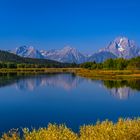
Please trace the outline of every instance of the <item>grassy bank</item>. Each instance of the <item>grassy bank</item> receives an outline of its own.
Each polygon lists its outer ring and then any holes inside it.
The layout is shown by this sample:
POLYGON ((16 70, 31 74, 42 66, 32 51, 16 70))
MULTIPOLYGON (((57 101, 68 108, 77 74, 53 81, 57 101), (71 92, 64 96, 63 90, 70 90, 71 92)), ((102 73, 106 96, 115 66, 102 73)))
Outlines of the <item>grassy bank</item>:
POLYGON ((82 69, 78 69, 76 72, 77 75, 88 78, 95 79, 105 80, 118 79, 140 79, 140 70, 94 70, 82 69))
POLYGON ((23 129, 23 136, 21 137, 19 132, 15 130, 12 130, 7 133, 3 134, 3 135, 1 138, 1 140, 140 140, 140 121, 139 119, 127 120, 119 119, 117 123, 114 124, 110 121, 99 122, 94 125, 85 125, 80 127, 79 133, 76 133, 71 130, 64 125, 57 125, 49 124, 47 128, 41 128, 37 130, 34 129, 30 131, 27 128, 23 129))
POLYGON ((78 70, 80 69, 78 68, 14 68, 16 69, 12 68, 14 69, 3 68, 1 70, 0 68, 0 73, 62 73, 66 72, 70 73, 74 73, 78 70))
POLYGON ((38 74, 43 73, 41 74, 54 73, 75 73, 77 75, 88 78, 95 79, 105 80, 116 79, 140 79, 140 70, 92 70, 80 68, 20 68, 12 69, 2 68, 1 70, 0 68, 0 73, 20 73, 18 74, 23 73, 34 74, 38 74))

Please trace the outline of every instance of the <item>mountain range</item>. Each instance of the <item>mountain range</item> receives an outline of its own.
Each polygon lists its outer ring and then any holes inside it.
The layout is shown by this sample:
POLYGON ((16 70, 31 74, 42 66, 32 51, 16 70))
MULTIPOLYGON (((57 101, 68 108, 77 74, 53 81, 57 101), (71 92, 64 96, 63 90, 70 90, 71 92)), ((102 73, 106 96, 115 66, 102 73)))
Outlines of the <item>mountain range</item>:
POLYGON ((78 51, 77 49, 67 46, 62 49, 43 50, 38 50, 31 46, 21 46, 17 48, 14 50, 10 50, 10 52, 23 57, 33 58, 37 58, 54 60, 59 62, 68 63, 75 63, 80 64, 80 63, 96 61, 98 63, 105 61, 106 59, 113 58, 111 59, 118 58, 122 58, 129 59, 135 57, 140 56, 140 49, 133 40, 129 40, 128 38, 124 37, 118 37, 111 42, 109 44, 107 47, 101 49, 89 56, 86 55, 78 51))
MULTIPOLYGON (((31 64, 29 65, 34 64, 39 65, 43 67, 43 66, 54 67, 67 67, 71 64, 65 63, 61 63, 57 61, 45 59, 40 59, 34 58, 34 59, 32 58, 22 57, 12 53, 8 52, 9 51, 4 51, 0 50, 0 62, 9 63, 9 62, 14 63, 16 62, 18 64, 24 63, 25 64, 31 64)), ((3 66, 1 65, 0 67, 3 67, 5 68, 6 66, 5 67, 3 63, 3 66)))

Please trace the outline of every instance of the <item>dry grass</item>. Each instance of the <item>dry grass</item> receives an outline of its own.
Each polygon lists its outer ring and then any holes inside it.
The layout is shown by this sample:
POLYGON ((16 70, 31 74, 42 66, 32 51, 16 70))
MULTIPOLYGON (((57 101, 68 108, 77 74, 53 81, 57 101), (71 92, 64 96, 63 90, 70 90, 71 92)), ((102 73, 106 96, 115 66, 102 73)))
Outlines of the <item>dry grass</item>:
POLYGON ((117 79, 131 79, 129 78, 133 79, 131 78, 135 79, 139 79, 140 77, 140 70, 92 70, 84 69, 80 69, 76 71, 76 74, 83 77, 94 79, 106 80, 117 79))
POLYGON ((18 68, 14 69, 2 68, 1 70, 0 68, 0 73, 61 73, 65 72, 74 73, 78 70, 80 69, 78 68, 18 68))
POLYGON ((95 125, 85 125, 80 127, 80 131, 78 134, 73 132, 72 130, 68 128, 64 125, 57 125, 49 124, 47 128, 41 128, 37 130, 33 129, 35 130, 29 131, 27 128, 23 129, 23 135, 22 139, 17 131, 12 131, 8 133, 3 134, 1 140, 140 140, 140 119, 135 119, 131 120, 129 119, 127 120, 119 119, 117 123, 114 124, 110 121, 99 122, 95 125))
POLYGON ((45 74, 50 73, 75 73, 77 75, 88 78, 98 79, 102 80, 107 79, 123 79, 136 78, 140 78, 140 70, 92 70, 80 68, 22 68, 12 69, 2 68, 4 69, 0 69, 0 73, 29 73, 34 74, 47 73, 45 74))

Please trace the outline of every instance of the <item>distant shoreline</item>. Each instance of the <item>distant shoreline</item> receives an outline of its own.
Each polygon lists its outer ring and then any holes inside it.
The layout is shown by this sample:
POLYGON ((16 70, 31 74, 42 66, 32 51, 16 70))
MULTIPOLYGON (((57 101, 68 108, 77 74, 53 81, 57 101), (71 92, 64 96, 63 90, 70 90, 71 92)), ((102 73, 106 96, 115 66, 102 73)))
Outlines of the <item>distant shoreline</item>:
POLYGON ((1 70, 0 68, 0 73, 20 73, 37 74, 42 74, 53 73, 51 74, 56 73, 72 73, 82 77, 93 79, 103 79, 108 80, 112 79, 110 80, 121 79, 140 79, 140 70, 92 70, 81 68, 17 68, 13 69, 3 68, 1 70))
POLYGON ((91 70, 85 69, 81 69, 77 71, 76 74, 82 77, 93 79, 104 80, 115 80, 119 79, 117 80, 122 79, 140 79, 140 70, 91 70))

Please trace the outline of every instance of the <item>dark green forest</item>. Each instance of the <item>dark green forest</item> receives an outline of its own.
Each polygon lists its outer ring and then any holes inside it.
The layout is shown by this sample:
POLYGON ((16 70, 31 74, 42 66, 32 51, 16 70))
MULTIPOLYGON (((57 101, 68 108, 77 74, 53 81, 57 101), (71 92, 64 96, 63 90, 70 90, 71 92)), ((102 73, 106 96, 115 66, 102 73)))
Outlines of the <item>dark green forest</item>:
POLYGON ((136 80, 104 80, 103 83, 108 89, 117 88, 125 87, 129 87, 134 90, 140 91, 140 86, 139 86, 140 84, 140 80, 138 79, 136 80))
POLYGON ((45 67, 50 68, 59 68, 64 67, 62 68, 69 67, 76 67, 76 64, 62 63, 56 61, 44 59, 38 59, 28 58, 24 58, 14 54, 4 51, 1 51, 0 49, 0 68, 47 68, 45 67))
POLYGON ((93 70, 91 69, 96 69, 111 70, 128 70, 126 69, 135 70, 140 70, 140 57, 135 57, 137 58, 127 59, 120 58, 114 59, 109 59, 103 62, 104 63, 89 62, 84 63, 80 65, 81 68, 85 68, 93 70))

